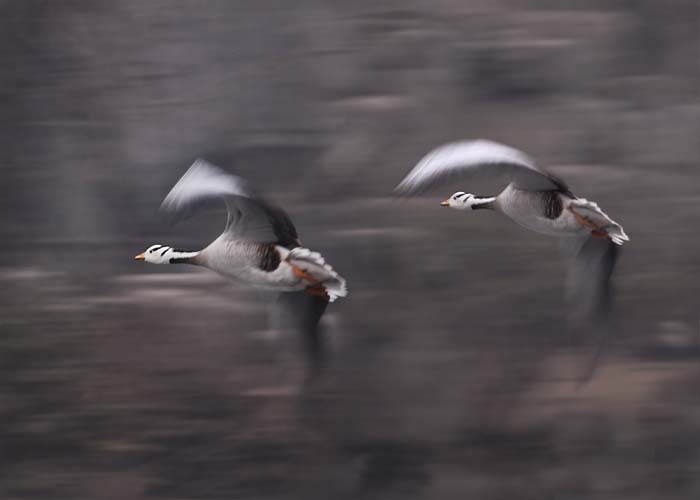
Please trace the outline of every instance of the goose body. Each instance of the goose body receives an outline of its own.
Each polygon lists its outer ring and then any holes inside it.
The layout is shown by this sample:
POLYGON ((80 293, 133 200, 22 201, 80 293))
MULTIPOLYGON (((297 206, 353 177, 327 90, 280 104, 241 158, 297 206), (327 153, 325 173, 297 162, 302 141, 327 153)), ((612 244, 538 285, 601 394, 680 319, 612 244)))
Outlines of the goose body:
POLYGON ((523 227, 537 233, 557 237, 562 241, 561 246, 570 263, 568 276, 569 296, 573 298, 576 316, 590 316, 605 309, 608 283, 617 255, 616 247, 629 240, 622 227, 605 214, 596 203, 574 195, 565 182, 538 166, 525 153, 509 146, 486 140, 476 140, 446 144, 428 153, 409 173, 395 189, 399 195, 415 195, 433 186, 458 177, 505 178, 507 182, 505 188, 498 195, 490 197, 477 196, 460 191, 443 201, 441 205, 464 211, 487 209, 499 212, 523 227))
POLYGON ((283 259, 291 252, 287 248, 274 244, 242 242, 220 237, 200 252, 196 263, 212 270, 227 278, 261 289, 283 291, 294 291, 303 290, 307 285, 302 278, 295 275, 292 266, 283 259))
POLYGON ((290 248, 277 244, 245 242, 234 240, 223 234, 199 253, 190 263, 208 268, 227 278, 253 286, 260 289, 290 292, 304 290, 314 283, 321 283, 324 287, 330 302, 346 294, 345 281, 325 261, 320 254, 298 246, 290 248), (298 270, 305 272, 314 279, 303 276, 298 270))
POLYGON ((495 209, 525 228, 541 234, 552 236, 580 236, 588 231, 583 227, 576 220, 572 212, 566 209, 573 199, 566 194, 553 191, 537 191, 533 192, 518 189, 509 184, 495 199, 495 209))
MULTIPOLYGON (((319 344, 318 324, 327 304, 347 295, 346 282, 318 253, 302 247, 295 226, 285 212, 262 198, 241 178, 227 173, 218 167, 200 159, 193 164, 171 190, 162 203, 161 210, 168 217, 175 220, 186 217, 202 206, 214 201, 224 202, 227 210, 227 224, 222 234, 201 251, 184 251, 161 245, 153 245, 134 258, 156 264, 189 264, 207 268, 226 278, 263 290, 281 292, 272 302, 277 308, 284 311, 283 327, 299 329, 308 340, 307 344, 314 366, 318 366, 319 344)), ((280 314, 272 314, 279 321, 280 314)))
POLYGON ((154 245, 135 258, 158 264, 190 264, 205 267, 227 278, 262 289, 288 292, 302 290, 324 297, 331 302, 347 294, 345 280, 328 265, 320 254, 302 247, 296 229, 288 215, 280 208, 270 204, 254 193, 244 180, 200 159, 195 162, 171 190, 161 205, 161 211, 170 218, 179 219, 187 216, 200 206, 213 200, 221 200, 226 204, 228 216, 225 231, 204 249, 196 252, 179 251, 163 245, 154 245))
POLYGON ((594 223, 600 233, 596 233, 596 237, 607 239, 620 246, 628 238, 621 226, 608 217, 595 203, 585 199, 576 197, 568 192, 546 191, 528 191, 519 189, 510 184, 496 197, 493 208, 506 216, 521 226, 534 232, 550 236, 564 238, 587 238, 592 232, 594 223), (582 224, 581 217, 588 220, 589 224, 582 224))

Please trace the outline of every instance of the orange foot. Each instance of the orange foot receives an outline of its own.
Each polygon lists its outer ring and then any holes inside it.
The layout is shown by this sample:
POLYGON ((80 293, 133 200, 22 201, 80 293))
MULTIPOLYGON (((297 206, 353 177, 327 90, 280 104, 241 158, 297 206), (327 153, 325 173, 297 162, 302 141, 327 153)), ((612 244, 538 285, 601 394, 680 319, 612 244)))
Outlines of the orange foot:
POLYGON ((294 265, 290 264, 292 268, 293 274, 297 277, 310 283, 315 286, 319 286, 320 282, 310 274, 302 269, 294 265))
POLYGON ((577 221, 583 226, 592 230, 591 232, 592 236, 597 238, 604 239, 608 239, 609 236, 607 232, 587 217, 583 216, 578 213, 572 208, 568 206, 568 209, 574 216, 577 221))
POLYGON ((320 285, 312 285, 314 286, 309 286, 304 289, 309 295, 321 297, 327 301, 329 300, 329 296, 324 287, 320 285))

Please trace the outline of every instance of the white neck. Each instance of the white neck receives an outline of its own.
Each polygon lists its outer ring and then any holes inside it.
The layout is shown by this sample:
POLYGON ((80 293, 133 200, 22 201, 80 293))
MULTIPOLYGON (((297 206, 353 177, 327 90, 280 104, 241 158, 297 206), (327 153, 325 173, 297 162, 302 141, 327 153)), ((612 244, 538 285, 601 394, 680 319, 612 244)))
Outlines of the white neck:
POLYGON ((167 255, 169 259, 168 264, 174 264, 187 263, 191 264, 195 263, 192 260, 201 252, 197 251, 183 251, 172 249, 167 255))
POLYGON ((476 203, 478 209, 478 205, 483 205, 490 204, 497 200, 495 196, 488 196, 490 197, 483 198, 479 198, 479 197, 475 198, 474 202, 476 203))
POLYGON ((471 209, 478 209, 483 208, 494 209, 492 204, 496 199, 496 197, 475 197, 471 201, 471 209))

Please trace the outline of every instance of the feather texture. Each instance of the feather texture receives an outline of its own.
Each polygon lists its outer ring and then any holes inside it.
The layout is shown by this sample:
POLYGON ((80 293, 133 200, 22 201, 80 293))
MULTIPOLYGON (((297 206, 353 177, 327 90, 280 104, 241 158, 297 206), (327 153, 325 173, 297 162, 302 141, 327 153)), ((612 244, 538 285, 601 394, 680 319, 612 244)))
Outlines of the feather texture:
POLYGON ((307 272, 323 284, 329 296, 329 301, 332 302, 338 298, 347 296, 347 288, 345 279, 340 276, 324 259, 321 254, 302 247, 299 247, 292 250, 287 257, 288 261, 295 266, 307 272))
POLYGON ((440 183, 460 177, 502 177, 519 189, 530 191, 551 191, 569 192, 568 188, 564 182, 536 165, 534 161, 521 151, 502 144, 486 140, 473 140, 446 144, 431 151, 412 169, 395 189, 398 194, 407 195, 420 193, 440 183))
POLYGON ((201 207, 210 205, 214 202, 225 203, 228 215, 225 231, 232 239, 265 243, 274 243, 291 248, 299 244, 297 231, 287 214, 282 209, 267 202, 253 191, 246 181, 239 177, 228 173, 216 166, 202 159, 197 159, 166 196, 161 205, 161 211, 173 221, 190 216, 193 212, 201 207))
POLYGON ((625 242, 630 240, 624 231, 621 225, 612 220, 608 215, 604 213, 596 203, 583 198, 576 198, 569 203, 576 211, 580 215, 592 221, 608 234, 611 240, 618 245, 621 245, 625 242))

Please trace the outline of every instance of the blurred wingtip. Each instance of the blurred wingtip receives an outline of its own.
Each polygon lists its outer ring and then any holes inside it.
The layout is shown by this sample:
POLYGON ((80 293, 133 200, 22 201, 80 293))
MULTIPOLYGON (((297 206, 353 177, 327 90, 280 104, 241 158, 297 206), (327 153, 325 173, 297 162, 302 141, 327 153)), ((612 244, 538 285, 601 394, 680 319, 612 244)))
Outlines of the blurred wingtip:
POLYGON ((179 214, 176 210, 173 209, 170 203, 166 203, 165 199, 161 204, 158 210, 158 215, 161 220, 166 224, 170 226, 174 226, 180 220, 187 217, 187 216, 183 214, 179 214))
POLYGON ((188 170, 193 169, 209 167, 215 167, 215 165, 204 158, 200 157, 196 157, 190 166, 188 170))
POLYGON ((419 190, 417 189, 404 179, 393 189, 392 193, 394 198, 399 199, 404 199, 419 193, 419 190))
POLYGON ((407 197, 407 193, 405 191, 401 186, 401 184, 398 184, 392 191, 392 198, 397 199, 401 199, 407 197))

